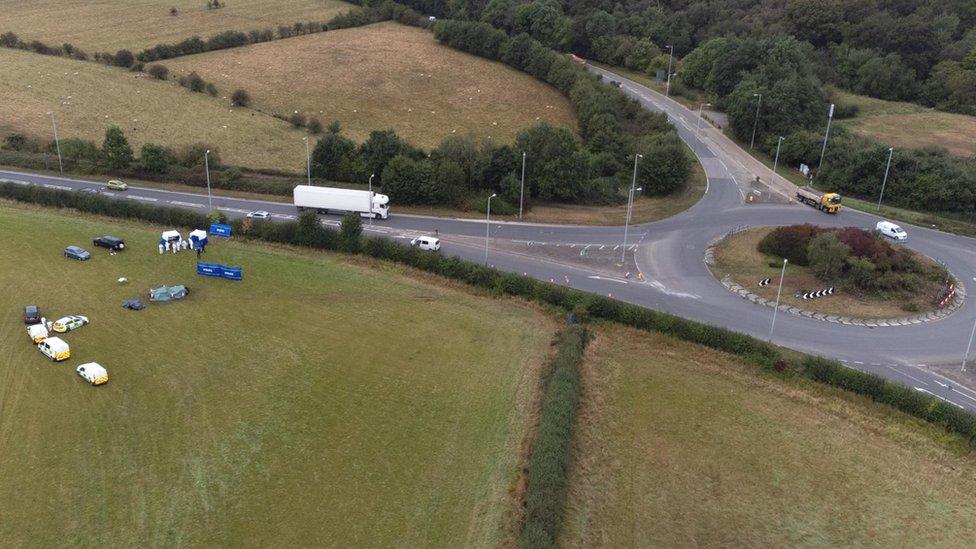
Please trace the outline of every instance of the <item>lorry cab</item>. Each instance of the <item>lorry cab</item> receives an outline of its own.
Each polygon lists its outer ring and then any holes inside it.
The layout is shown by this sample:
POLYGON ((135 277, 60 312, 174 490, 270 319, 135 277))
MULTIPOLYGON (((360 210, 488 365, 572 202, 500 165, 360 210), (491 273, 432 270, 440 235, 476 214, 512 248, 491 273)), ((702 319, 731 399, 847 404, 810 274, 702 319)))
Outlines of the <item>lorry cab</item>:
POLYGON ((441 246, 438 238, 427 236, 422 236, 411 240, 411 245, 418 247, 422 250, 435 251, 439 251, 441 246))
POLYGON ((836 193, 825 193, 822 197, 821 201, 822 210, 828 213, 838 213, 841 208, 841 196, 836 193))
POLYGON ((46 356, 54 362, 62 361, 70 358, 70 350, 68 344, 59 338, 57 337, 50 337, 41 341, 38 345, 38 349, 46 356))
POLYGON ((389 198, 387 195, 379 194, 374 194, 373 199, 373 217, 377 219, 388 219, 389 213, 389 198))
POLYGON ((899 226, 891 222, 885 221, 879 221, 876 226, 876 230, 883 236, 899 241, 906 241, 908 237, 907 233, 899 226))

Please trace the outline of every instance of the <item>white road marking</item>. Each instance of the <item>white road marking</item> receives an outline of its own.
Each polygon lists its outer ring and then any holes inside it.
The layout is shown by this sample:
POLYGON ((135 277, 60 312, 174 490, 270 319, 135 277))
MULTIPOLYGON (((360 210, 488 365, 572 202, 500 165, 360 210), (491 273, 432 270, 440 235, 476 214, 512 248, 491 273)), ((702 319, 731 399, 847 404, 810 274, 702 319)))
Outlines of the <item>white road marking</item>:
POLYGON ((72 187, 59 185, 47 184, 43 184, 42 186, 46 188, 61 190, 72 190, 72 187))
POLYGON ((203 206, 205 205, 195 203, 191 203, 178 201, 170 201, 171 204, 188 207, 201 208, 205 207, 203 206))
POLYGON ((918 387, 914 387, 915 390, 925 393, 943 400, 948 403, 956 406, 961 409, 965 409, 963 406, 948 399, 944 397, 927 390, 923 388, 918 387))
POLYGON ((916 382, 920 383, 927 386, 930 382, 915 377, 900 370, 892 366, 888 365, 886 367, 916 382))
POLYGON ((655 280, 650 282, 650 285, 656 289, 670 296, 687 298, 696 299, 701 299, 701 297, 695 294, 691 294, 682 292, 678 292, 670 290, 663 285, 660 281, 655 280))
POLYGON ((135 195, 127 195, 126 197, 130 199, 145 201, 154 202, 158 201, 158 199, 157 198, 147 197, 135 195))
POLYGON ((605 277, 594 275, 590 276, 587 276, 587 278, 592 279, 608 281, 611 281, 619 283, 626 284, 629 282, 627 281, 614 278, 605 277))
POLYGON ((287 219, 291 220, 292 219, 296 219, 296 216, 292 215, 285 214, 281 214, 273 213, 275 214, 271 214, 271 216, 276 218, 283 219, 287 219))

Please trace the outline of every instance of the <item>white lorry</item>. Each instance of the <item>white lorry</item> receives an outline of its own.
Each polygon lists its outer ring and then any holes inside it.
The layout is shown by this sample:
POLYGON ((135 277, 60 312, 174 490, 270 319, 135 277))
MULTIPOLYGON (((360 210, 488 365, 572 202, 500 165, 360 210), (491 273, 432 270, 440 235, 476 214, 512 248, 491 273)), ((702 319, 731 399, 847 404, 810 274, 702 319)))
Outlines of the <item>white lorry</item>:
POLYGON ((299 211, 310 210, 315 210, 320 213, 339 212, 357 212, 363 217, 372 217, 380 219, 387 219, 389 214, 388 196, 368 191, 303 185, 295 186, 293 191, 294 203, 299 211))

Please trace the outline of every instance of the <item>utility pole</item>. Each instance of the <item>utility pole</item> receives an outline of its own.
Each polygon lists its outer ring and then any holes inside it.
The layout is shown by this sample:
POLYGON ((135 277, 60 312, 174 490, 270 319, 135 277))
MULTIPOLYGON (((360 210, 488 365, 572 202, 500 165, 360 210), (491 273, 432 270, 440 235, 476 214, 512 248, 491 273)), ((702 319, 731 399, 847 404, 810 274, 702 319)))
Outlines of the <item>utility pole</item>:
POLYGON ((311 178, 310 163, 309 140, 307 135, 303 139, 305 143, 306 152, 307 160, 307 181, 309 186, 311 186, 311 178))
POLYGON ((490 227, 490 200, 498 195, 494 193, 488 197, 487 203, 486 218, 486 226, 485 249, 485 260, 484 260, 486 267, 488 264, 489 245, 490 227))
POLYGON ((368 180, 368 184, 369 202, 370 200, 369 207, 370 215, 368 219, 368 224, 371 226, 373 222, 374 215, 373 214, 373 203, 372 182, 375 174, 371 174, 368 180))
POLYGON ((59 171, 63 176, 63 165, 59 142, 59 140, 56 122, 55 115, 53 111, 47 113, 51 116, 54 133, 55 140, 59 163, 59 171))
POLYGON ((884 176, 880 194, 877 209, 878 212, 880 212, 885 188, 889 173, 893 154, 893 146, 889 150, 889 155, 884 176))
POLYGON ((664 46, 669 49, 669 56, 668 69, 666 89, 666 97, 669 97, 672 68, 673 49, 673 45, 664 46))
POLYGON ((635 154, 635 158, 632 185, 628 195, 628 206, 625 221, 625 229, 623 243, 623 249, 621 255, 621 263, 625 262, 625 257, 627 246, 629 223, 632 212, 633 199, 635 191, 638 160, 639 159, 644 157, 640 154, 635 154))
POLYGON ((784 277, 785 277, 785 269, 788 263, 788 259, 784 258, 781 273, 781 277, 777 294, 777 297, 773 315, 772 320, 769 338, 769 342, 772 342, 773 333, 775 325, 776 318, 780 301, 784 277))
POLYGON ((762 99, 762 93, 756 93, 752 95, 759 98, 758 99, 756 111, 750 146, 750 150, 754 149, 754 144, 757 127, 762 99))
POLYGON ((213 211, 210 176, 209 171, 209 159, 210 150, 208 149, 205 153, 205 165, 207 185, 208 194, 209 210, 211 212, 213 211))
POLYGON ((774 164, 773 170, 775 174, 777 169, 778 163, 778 159, 781 145, 784 139, 784 137, 780 136, 779 135, 774 164))
POLYGON ((521 182, 519 214, 519 220, 522 220, 524 197, 525 169, 526 161, 526 152, 523 152, 522 157, 522 161, 521 182))
POLYGON ((817 173, 818 176, 822 166, 829 136, 831 123, 834 113, 835 105, 831 104, 829 109, 828 122, 824 138, 820 160, 818 164, 817 173))

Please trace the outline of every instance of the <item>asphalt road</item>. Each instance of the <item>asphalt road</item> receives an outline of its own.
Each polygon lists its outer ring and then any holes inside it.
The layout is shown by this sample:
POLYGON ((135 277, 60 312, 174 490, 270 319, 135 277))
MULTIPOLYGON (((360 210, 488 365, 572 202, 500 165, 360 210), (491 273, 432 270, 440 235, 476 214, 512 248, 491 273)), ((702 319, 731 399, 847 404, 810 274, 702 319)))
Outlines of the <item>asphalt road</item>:
MULTIPOLYGON (((777 187, 788 188, 789 183, 774 174, 705 122, 699 130, 697 113, 621 76, 611 75, 623 84, 621 89, 649 109, 666 112, 681 136, 702 162, 709 182, 704 196, 693 208, 663 221, 631 226, 625 268, 632 276, 595 270, 583 262, 556 258, 534 252, 542 246, 571 248, 600 247, 617 252, 622 245, 624 228, 492 222, 488 227, 488 262, 497 268, 605 295, 766 339, 770 337, 772 309, 748 302, 726 290, 711 274, 704 263, 704 251, 713 239, 737 227, 811 223, 828 226, 873 228, 879 217, 847 209, 834 217, 800 204, 747 204, 744 199, 749 183, 757 176, 777 187)), ((961 362, 976 315, 976 304, 968 298, 956 313, 939 321, 909 326, 874 328, 840 325, 779 312, 772 341, 804 352, 839 359, 854 368, 873 372, 976 411, 976 392, 929 369, 929 365, 961 362)), ((442 252, 477 261, 485 261, 485 221, 393 214, 386 220, 378 220, 365 227, 369 233, 400 239, 435 233, 442 238, 442 252)), ((976 240, 903 224, 910 235, 909 247, 945 263, 952 273, 966 285, 976 287, 976 240)), ((130 186, 126 192, 101 191, 123 199, 209 211, 208 195, 130 186)), ((254 210, 269 210, 273 219, 292 220, 298 217, 294 206, 283 203, 213 196, 213 206, 235 218, 254 210)), ((61 189, 104 188, 103 182, 0 170, 0 179, 61 189)), ((338 216, 323 216, 323 223, 339 225, 338 216)))

